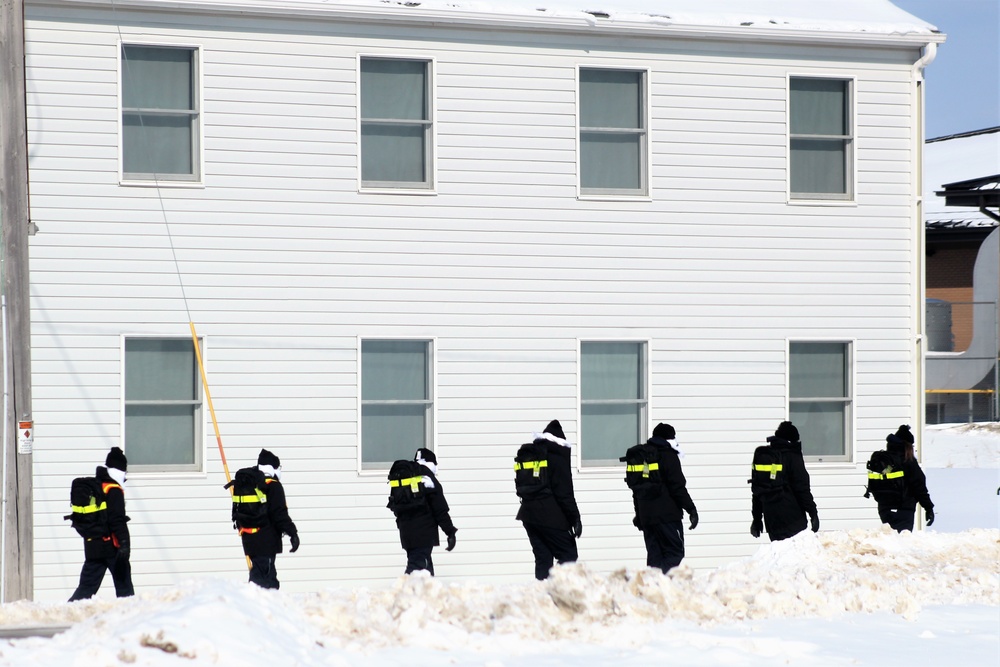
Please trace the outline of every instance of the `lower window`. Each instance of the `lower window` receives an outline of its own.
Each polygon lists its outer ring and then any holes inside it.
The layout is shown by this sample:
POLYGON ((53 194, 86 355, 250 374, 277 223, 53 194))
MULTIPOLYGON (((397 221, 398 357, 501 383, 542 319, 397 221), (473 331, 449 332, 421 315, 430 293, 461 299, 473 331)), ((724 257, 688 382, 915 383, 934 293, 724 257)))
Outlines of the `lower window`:
POLYGON ((396 459, 411 459, 417 448, 433 449, 433 408, 431 370, 431 342, 422 340, 362 340, 361 348, 361 469, 387 469, 396 459))
POLYGON ((789 342, 789 417, 800 433, 804 456, 813 460, 846 461, 850 459, 850 439, 852 416, 851 345, 846 342, 789 342))
POLYGON ((617 466, 626 449, 645 440, 647 417, 646 367, 646 345, 642 342, 581 342, 581 412, 580 449, 582 466, 617 466))
POLYGON ((125 407, 123 448, 129 461, 130 470, 148 471, 200 471, 202 466, 201 428, 202 418, 202 404, 197 360, 192 341, 188 338, 162 338, 128 337, 124 344, 125 407))

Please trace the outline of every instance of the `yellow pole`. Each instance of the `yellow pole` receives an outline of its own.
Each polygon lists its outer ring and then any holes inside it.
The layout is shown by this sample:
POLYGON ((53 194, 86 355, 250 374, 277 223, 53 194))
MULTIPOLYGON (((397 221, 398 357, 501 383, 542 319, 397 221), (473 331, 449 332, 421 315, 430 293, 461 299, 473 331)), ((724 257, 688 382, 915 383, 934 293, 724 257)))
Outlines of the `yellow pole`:
POLYGON ((191 330, 194 348, 205 393, 212 420, 214 430, 227 483, 232 480, 224 452, 222 441, 212 400, 195 327, 193 321, 188 323, 191 330))
MULTIPOLYGON (((220 455, 226 479, 228 484, 232 480, 225 455, 217 420, 201 353, 195 326, 192 320, 189 324, 192 336, 193 344, 205 393, 206 399, 209 409, 220 455)), ((248 569, 252 568, 252 564, 249 556, 246 556, 248 569)), ((233 487, 230 487, 230 494, 233 495, 233 487)))

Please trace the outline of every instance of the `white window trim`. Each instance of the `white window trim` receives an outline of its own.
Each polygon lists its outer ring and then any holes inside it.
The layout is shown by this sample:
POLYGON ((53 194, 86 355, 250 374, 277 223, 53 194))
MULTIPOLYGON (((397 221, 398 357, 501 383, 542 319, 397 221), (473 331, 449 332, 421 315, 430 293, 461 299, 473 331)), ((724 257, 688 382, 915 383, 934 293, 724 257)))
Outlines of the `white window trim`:
POLYGON ((432 196, 437 195, 438 174, 437 169, 438 144, 437 140, 438 124, 436 85, 437 62, 435 56, 412 54, 408 55, 372 53, 357 53, 355 78, 356 88, 355 106, 356 114, 356 169, 357 175, 356 186, 359 193, 370 194, 413 195, 432 196), (428 90, 430 131, 428 145, 428 154, 425 159, 429 181, 425 187, 396 187, 388 185, 369 186, 363 184, 362 173, 361 129, 362 124, 361 101, 361 63, 363 59, 376 59, 418 61, 427 62, 427 86, 428 90))
POLYGON ((645 433, 642 435, 643 441, 651 436, 651 407, 652 369, 651 356, 652 339, 646 338, 613 337, 576 338, 576 409, 577 437, 576 442, 566 434, 570 441, 575 442, 573 455, 575 459, 574 468, 578 473, 595 473, 621 472, 621 465, 611 461, 597 465, 584 465, 582 441, 582 421, 583 417, 582 388, 582 344, 587 343, 638 343, 643 345, 643 374, 645 402, 644 414, 640 418, 640 423, 644 424, 645 433))
POLYGON ((791 353, 790 348, 792 343, 840 343, 847 344, 849 380, 848 384, 850 393, 847 403, 847 412, 844 432, 847 439, 844 455, 830 458, 822 456, 804 455, 804 461, 826 468, 849 467, 853 468, 857 458, 857 338, 830 338, 796 337, 785 339, 785 420, 790 420, 790 363, 791 353))
POLYGON ((652 163, 651 94, 651 69, 647 67, 624 67, 620 65, 579 63, 575 67, 575 106, 574 110, 577 200, 590 201, 652 201, 651 169, 652 163), (617 192, 585 192, 582 185, 581 106, 581 96, 580 73, 582 69, 605 69, 609 70, 638 72, 642 73, 642 104, 644 132, 643 151, 643 162, 640 175, 643 186, 635 193, 617 192))
POLYGON ((377 335, 375 336, 357 336, 356 343, 356 426, 357 431, 356 452, 356 472, 361 477, 384 477, 392 462, 388 462, 384 467, 370 468, 363 468, 362 435, 362 341, 417 341, 427 343, 429 356, 428 373, 430 374, 429 387, 431 394, 431 413, 428 427, 429 449, 436 452, 438 439, 438 405, 437 338, 432 336, 391 336, 377 335))
MULTIPOLYGON (((195 447, 196 462, 191 466, 173 465, 148 465, 130 464, 128 473, 130 478, 146 477, 159 479, 176 478, 203 478, 207 476, 207 426, 209 408, 200 370, 196 370, 197 375, 195 379, 200 403, 200 418, 195 420, 197 429, 195 447)), ((154 339, 191 340, 190 336, 167 334, 141 334, 120 334, 120 362, 119 366, 120 382, 120 413, 119 422, 120 444, 127 455, 127 444, 125 440, 126 399, 125 389, 126 366, 126 339, 154 339)), ((208 350, 208 339, 204 336, 198 336, 203 364, 207 358, 208 350)))
POLYGON ((785 143, 786 203, 792 205, 857 207, 858 170, 857 101, 857 76, 849 73, 823 72, 819 73, 787 72, 785 86, 785 143), (850 139, 845 177, 848 191, 845 196, 813 197, 796 196, 791 189, 791 82, 792 78, 833 79, 848 82, 848 88, 850 119, 850 139))
POLYGON ((118 180, 120 186, 157 187, 197 189, 204 189, 204 125, 203 45, 186 42, 171 42, 167 40, 150 41, 146 39, 121 39, 117 39, 117 72, 118 180), (196 162, 195 168, 197 173, 190 179, 142 179, 126 178, 124 170, 123 84, 124 78, 124 69, 122 61, 122 51, 124 46, 156 47, 189 49, 194 51, 194 62, 196 86, 197 128, 193 134, 196 138, 197 146, 193 152, 196 162))

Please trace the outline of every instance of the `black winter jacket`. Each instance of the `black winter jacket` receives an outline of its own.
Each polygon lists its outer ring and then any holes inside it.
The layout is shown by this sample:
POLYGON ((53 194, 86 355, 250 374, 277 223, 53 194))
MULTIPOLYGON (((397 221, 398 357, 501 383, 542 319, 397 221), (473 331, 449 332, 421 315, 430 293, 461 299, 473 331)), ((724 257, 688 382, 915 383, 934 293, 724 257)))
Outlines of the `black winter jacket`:
POLYGON ((449 513, 450 509, 444 495, 443 489, 435 474, 427 466, 419 466, 423 476, 430 478, 433 484, 431 488, 425 487, 426 504, 419 509, 396 517, 396 523, 399 530, 401 546, 405 549, 434 547, 440 545, 439 528, 449 537, 457 532, 449 513))
POLYGON ((277 478, 267 477, 264 490, 267 500, 268 525, 253 533, 243 533, 241 537, 245 555, 252 557, 274 555, 283 552, 282 535, 297 535, 297 529, 290 517, 282 484, 277 478))
POLYGON ((779 450, 783 469, 786 474, 787 483, 783 493, 768 502, 764 502, 759 496, 755 495, 752 500, 752 516, 755 521, 763 517, 765 527, 771 542, 794 536, 807 527, 807 517, 817 514, 817 507, 811 492, 809 475, 805 467, 800 442, 790 442, 776 436, 771 436, 766 439, 772 448, 779 450))
POLYGON ((914 510, 918 502, 925 510, 930 510, 934 506, 930 498, 926 483, 926 477, 916 459, 906 460, 905 454, 907 447, 905 443, 894 435, 890 435, 887 439, 886 451, 897 459, 902 469, 906 492, 903 501, 897 506, 879 505, 897 509, 914 510))
POLYGON ((525 524, 529 524, 563 530, 567 530, 581 519, 575 498, 573 486, 570 448, 543 438, 534 439, 535 444, 541 443, 545 448, 548 462, 547 466, 552 494, 530 499, 521 499, 521 506, 515 518, 525 524))
POLYGON ((85 558, 92 559, 103 559, 110 558, 115 555, 119 547, 124 546, 130 549, 130 536, 127 524, 129 518, 126 514, 124 492, 121 486, 110 475, 105 466, 97 466, 95 476, 105 492, 107 507, 107 515, 110 533, 105 539, 95 538, 85 540, 85 558))
POLYGON ((670 445, 668 441, 658 437, 652 437, 646 443, 657 447, 660 460, 660 475, 664 488, 660 495, 652 498, 633 498, 634 507, 641 527, 665 521, 681 521, 683 517, 682 509, 690 515, 696 513, 696 508, 686 488, 686 481, 677 452, 670 445))

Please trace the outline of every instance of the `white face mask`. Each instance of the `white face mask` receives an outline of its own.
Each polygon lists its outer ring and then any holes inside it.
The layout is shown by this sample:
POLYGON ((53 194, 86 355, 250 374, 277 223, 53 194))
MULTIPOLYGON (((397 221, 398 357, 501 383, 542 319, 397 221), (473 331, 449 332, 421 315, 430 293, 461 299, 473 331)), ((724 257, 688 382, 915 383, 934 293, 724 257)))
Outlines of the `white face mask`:
POLYGON ((126 472, 118 469, 109 467, 107 470, 110 477, 114 480, 120 485, 124 486, 126 479, 126 472))
POLYGON ((270 476, 280 481, 281 477, 281 467, 274 468, 274 467, 267 465, 258 465, 258 469, 266 475, 270 476))

